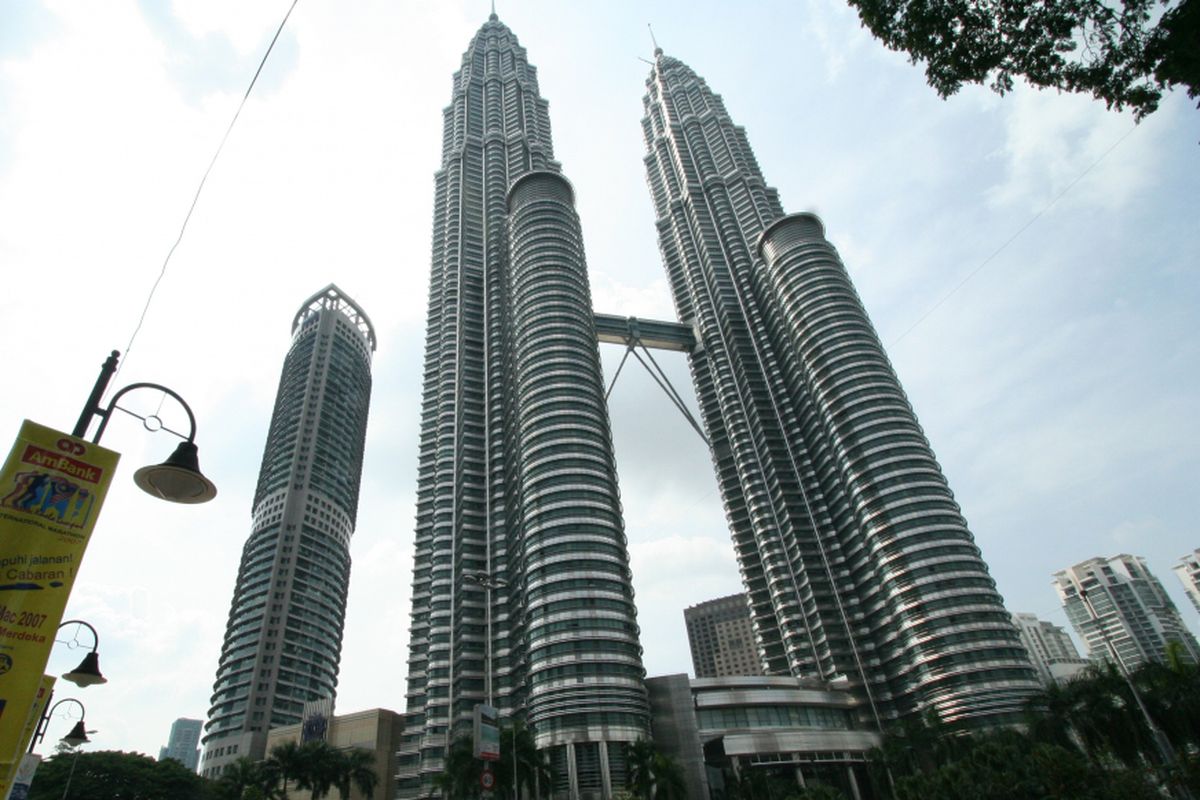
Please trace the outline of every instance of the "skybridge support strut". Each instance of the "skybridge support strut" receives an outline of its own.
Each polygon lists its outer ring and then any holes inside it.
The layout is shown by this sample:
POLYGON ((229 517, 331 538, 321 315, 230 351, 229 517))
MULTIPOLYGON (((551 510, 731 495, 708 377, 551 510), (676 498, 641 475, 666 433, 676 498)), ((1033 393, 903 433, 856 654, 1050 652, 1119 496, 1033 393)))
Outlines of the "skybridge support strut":
POLYGON ((594 314, 598 341, 602 343, 624 344, 627 348, 606 392, 605 400, 609 397, 631 353, 638 360, 704 442, 711 446, 702 428, 651 353, 650 348, 690 353, 696 349, 697 343, 695 333, 690 326, 679 323, 639 319, 634 317, 627 318, 610 315, 594 314))

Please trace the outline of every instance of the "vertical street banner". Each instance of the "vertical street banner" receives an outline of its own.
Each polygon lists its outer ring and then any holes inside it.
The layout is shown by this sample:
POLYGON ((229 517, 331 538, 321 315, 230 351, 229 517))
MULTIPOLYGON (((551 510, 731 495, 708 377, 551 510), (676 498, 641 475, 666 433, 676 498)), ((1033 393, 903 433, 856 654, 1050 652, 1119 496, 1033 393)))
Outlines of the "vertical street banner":
POLYGON ((26 753, 22 755, 16 770, 14 780, 8 796, 5 800, 27 800, 34 775, 42 760, 40 755, 26 753))
POLYGON ((17 766, 28 715, 37 698, 40 682, 82 558, 120 455, 86 441, 26 420, 0 473, 0 798, 9 790, 17 766))
POLYGON ((53 676, 43 674, 34 701, 27 714, 25 726, 19 738, 15 752, 12 756, 15 772, 4 800, 24 800, 27 796, 34 773, 41 760, 40 756, 25 752, 26 748, 38 729, 42 718, 53 695, 53 689, 57 679, 53 676))

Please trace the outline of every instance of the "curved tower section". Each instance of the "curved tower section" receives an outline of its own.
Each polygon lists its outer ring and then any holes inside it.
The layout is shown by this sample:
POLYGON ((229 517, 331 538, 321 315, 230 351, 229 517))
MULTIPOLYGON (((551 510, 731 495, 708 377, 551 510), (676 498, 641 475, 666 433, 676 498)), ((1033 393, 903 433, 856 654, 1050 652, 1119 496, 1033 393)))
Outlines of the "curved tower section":
POLYGON ((398 759, 400 797, 432 797, 453 740, 468 733, 476 704, 495 705, 504 724, 520 719, 533 726, 539 746, 559 763, 564 792, 587 798, 621 768, 623 748, 608 748, 603 742, 628 740, 649 727, 644 693, 606 412, 592 385, 599 370, 578 221, 568 198, 545 204, 527 202, 538 191, 571 197, 553 155, 547 102, 539 96, 536 71, 512 32, 493 14, 473 38, 453 79, 452 103, 443 112, 443 160, 436 176, 421 424, 405 733, 398 759), (581 601, 591 575, 566 575, 561 569, 573 546, 604 565, 597 579, 607 587, 610 575, 620 575, 624 585, 614 590, 626 614, 619 629, 593 619, 610 620, 581 601), (566 639, 596 652, 597 662, 623 669, 637 709, 629 713, 624 688, 606 692, 586 669, 569 680, 587 689, 565 694, 566 639), (549 229, 574 239, 549 255, 521 243, 541 240, 549 229), (542 299, 568 308, 566 320, 552 320, 535 312, 542 299), (567 509, 569 484, 603 499, 567 509), (592 410, 577 421, 577 435, 563 435, 567 407, 592 410), (548 374, 564 364, 563 354, 584 360, 572 366, 574 381, 548 374), (511 212, 523 214, 521 228, 510 233, 510 190, 515 184, 511 212), (536 386, 540 404, 523 396, 525 386, 536 386), (545 444, 567 460, 551 465, 545 444), (548 357, 544 378, 532 361, 548 357), (542 616, 534 620, 530 599, 537 599, 542 616), (586 329, 588 352, 576 349, 586 329), (577 706, 561 705, 568 694, 577 706))
POLYGON ((213 778, 239 757, 263 758, 268 729, 300 722, 305 702, 335 698, 350 568, 349 544, 355 524, 371 386, 371 361, 376 344, 374 330, 362 309, 332 284, 306 300, 293 320, 293 342, 285 359, 254 498, 252 532, 243 550, 205 732, 202 774, 213 778))
POLYGON ((550 748, 555 773, 565 778, 576 770, 579 796, 608 796, 625 785, 624 748, 609 745, 643 738, 648 725, 648 707, 606 403, 581 232, 570 185, 560 174, 536 171, 517 180, 509 194, 513 371, 518 468, 521 571, 527 642, 527 714, 539 747, 550 748), (580 764, 600 767, 587 770, 575 769, 580 764))
POLYGON ((690 68, 658 50, 644 99, 647 178, 656 211, 660 247, 680 321, 692 324, 700 337, 691 366, 765 669, 774 674, 847 678, 863 697, 875 724, 930 709, 947 722, 971 725, 1015 721, 1027 696, 1037 690, 1036 676, 964 520, 848 275, 814 215, 785 216, 775 191, 766 185, 742 129, 733 124, 721 100, 690 68))

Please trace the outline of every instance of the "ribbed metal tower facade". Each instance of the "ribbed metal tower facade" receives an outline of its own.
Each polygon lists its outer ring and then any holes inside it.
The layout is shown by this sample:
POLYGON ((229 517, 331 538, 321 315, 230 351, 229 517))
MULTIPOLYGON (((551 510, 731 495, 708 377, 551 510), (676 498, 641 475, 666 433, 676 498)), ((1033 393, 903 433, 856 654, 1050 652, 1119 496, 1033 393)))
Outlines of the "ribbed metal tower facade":
POLYGON ((300 722, 305 701, 335 698, 350 570, 349 544, 355 525, 371 386, 371 362, 376 343, 374 331, 363 310, 332 284, 303 303, 292 325, 293 342, 284 363, 253 504, 253 529, 243 551, 205 731, 202 774, 213 778, 239 757, 263 758, 268 729, 300 722))
POLYGON ((929 708, 949 723, 984 724, 1012 719, 1039 684, 984 562, 844 267, 815 215, 784 215, 776 192, 766 185, 743 130, 733 124, 721 100, 689 67, 659 51, 644 96, 645 159, 663 257, 679 319, 697 329, 698 345, 691 356, 692 372, 765 668, 771 674, 850 679, 879 723, 929 708))
POLYGON ((625 784, 624 744, 648 734, 648 707, 589 286, 573 192, 553 157, 547 103, 539 96, 535 71, 513 33, 493 15, 474 37, 455 76, 452 104, 444 111, 443 162, 436 179, 420 448, 406 723, 399 761, 399 797, 430 797, 454 738, 469 734, 473 707, 491 701, 504 721, 524 720, 556 769, 555 797, 605 798, 625 784))

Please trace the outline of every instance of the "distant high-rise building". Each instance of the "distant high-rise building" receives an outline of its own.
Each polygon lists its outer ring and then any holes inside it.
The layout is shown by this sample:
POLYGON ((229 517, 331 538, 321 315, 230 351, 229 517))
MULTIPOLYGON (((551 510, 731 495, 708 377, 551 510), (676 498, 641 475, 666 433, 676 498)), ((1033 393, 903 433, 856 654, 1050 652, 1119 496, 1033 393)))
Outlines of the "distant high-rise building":
POLYGON ((292 323, 292 344, 285 359, 253 503, 253 527, 241 559, 204 736, 203 775, 216 778, 226 765, 241 757, 263 758, 268 729, 299 722, 306 701, 335 697, 350 569, 349 544, 355 525, 371 386, 371 362, 376 343, 374 330, 362 309, 332 284, 304 302, 292 323))
POLYGON ((203 721, 197 719, 179 718, 172 724, 167 745, 161 748, 158 757, 159 761, 169 758, 178 761, 194 773, 197 769, 200 755, 198 745, 203 721))
POLYGON ((744 594, 736 594, 704 602, 687 608, 684 612, 695 677, 755 676, 764 674, 755 644, 748 603, 744 594))
POLYGON ((690 365, 762 657, 768 674, 848 679, 877 722, 930 710, 946 721, 980 726, 1019 719, 1026 700, 1040 686, 1012 621, 857 293, 821 222, 813 214, 785 214, 776 191, 766 184, 743 129, 734 124, 719 96, 692 69, 658 49, 644 99, 645 160, 661 250, 679 321, 696 332, 690 365))
POLYGON ((1070 678, 1087 666, 1090 662, 1079 654, 1071 638, 1063 628, 1029 613, 1013 613, 1012 618, 1021 636, 1022 641, 1044 685, 1048 685, 1070 678))
POLYGON ((1200 646, 1185 626, 1174 604, 1140 557, 1123 554, 1108 558, 1093 558, 1054 574, 1055 586, 1068 618, 1089 651, 1090 659, 1111 662, 1114 649, 1125 668, 1132 669, 1147 662, 1166 662, 1168 645, 1178 644, 1181 657, 1191 663, 1200 662, 1200 646))
POLYGON ((451 105, 444 110, 442 165, 435 177, 433 240, 421 422, 405 739, 398 764, 400 797, 440 796, 433 783, 456 736, 470 735, 473 707, 491 701, 503 719, 523 718, 555 769, 554 797, 610 797, 625 784, 625 745, 649 735, 649 713, 589 282, 573 192, 553 156, 547 102, 539 96, 536 73, 514 35, 493 13, 472 40, 454 77, 451 105))
POLYGON ((1194 551, 1182 557, 1179 564, 1174 567, 1174 571, 1183 585, 1188 597, 1198 612, 1200 612, 1200 547, 1194 551))

